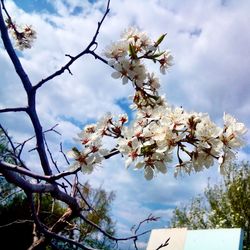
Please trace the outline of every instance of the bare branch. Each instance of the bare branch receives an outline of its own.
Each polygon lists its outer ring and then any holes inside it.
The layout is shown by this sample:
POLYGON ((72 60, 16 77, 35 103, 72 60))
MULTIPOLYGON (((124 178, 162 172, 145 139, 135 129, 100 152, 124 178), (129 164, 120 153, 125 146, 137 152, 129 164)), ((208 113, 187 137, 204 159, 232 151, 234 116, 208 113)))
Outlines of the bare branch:
MULTIPOLYGON (((55 181, 60 179, 64 177, 65 176, 76 174, 76 172, 80 170, 80 168, 73 171, 66 171, 56 175, 46 176, 48 175, 42 175, 35 173, 34 172, 24 168, 17 165, 12 164, 7 162, 1 161, 0 162, 0 167, 3 169, 9 170, 21 174, 31 177, 37 180, 43 180, 49 182, 55 181)), ((57 183, 57 185, 59 185, 64 188, 65 188, 65 186, 61 184, 57 183)), ((70 184, 69 182, 70 186, 72 186, 71 182, 70 184)), ((0 170, 1 173, 1 169, 0 170)))
POLYGON ((1 228, 12 226, 16 224, 32 223, 35 221, 32 220, 18 220, 14 221, 10 223, 2 225, 0 225, 0 229, 1 228))
POLYGON ((8 108, 0 109, 0 113, 15 112, 27 112, 28 108, 27 110, 27 107, 18 107, 16 108, 8 108))
POLYGON ((17 195, 15 194, 20 193, 24 191, 21 189, 20 190, 16 190, 15 192, 9 194, 2 199, 1 198, 0 202, 3 203, 11 197, 17 195))
POLYGON ((164 247, 169 245, 170 238, 168 238, 165 242, 158 247, 157 248, 156 250, 158 250, 164 247))
MULTIPOLYGON (((93 211, 98 215, 97 211, 93 208, 94 207, 90 205, 90 204, 83 195, 81 191, 77 185, 76 187, 77 191, 81 199, 84 201, 88 208, 88 210, 92 210, 93 211)), ((78 185, 81 185, 79 182, 78 185)), ((84 209, 85 212, 87 209, 84 209)))
POLYGON ((63 150, 63 147, 61 142, 60 145, 60 152, 62 153, 65 160, 68 165, 70 165, 70 163, 68 159, 63 150))
MULTIPOLYGON (((16 149, 10 137, 7 132, 2 126, 0 123, 0 129, 4 134, 4 135, 7 139, 10 144, 13 154, 16 155, 16 149)), ((17 161, 15 157, 13 159, 15 163, 16 165, 17 163, 17 161)))
POLYGON ((115 148, 111 150, 110 149, 110 153, 102 157, 104 157, 104 159, 107 159, 111 157, 120 153, 121 152, 117 149, 115 148))
MULTIPOLYGON (((91 54, 94 58, 99 60, 108 65, 108 61, 95 53, 98 46, 97 38, 101 27, 109 11, 110 0, 108 0, 105 11, 102 18, 98 23, 95 33, 91 41, 85 49, 75 56, 67 55, 69 61, 58 70, 39 82, 35 85, 32 84, 21 63, 12 45, 8 35, 8 31, 2 14, 2 9, 10 20, 11 18, 4 6, 4 0, 0 0, 2 5, 0 9, 0 28, 3 42, 9 56, 26 92, 27 98, 27 107, 8 108, 0 109, 0 113, 15 112, 26 112, 31 120, 34 130, 34 135, 16 146, 6 132, 6 136, 10 144, 16 164, 13 164, 0 160, 0 171, 8 182, 12 183, 23 190, 26 194, 31 207, 34 220, 34 233, 38 232, 39 235, 35 235, 34 241, 29 250, 39 249, 39 245, 48 244, 53 239, 69 243, 82 249, 91 250, 95 249, 83 245, 71 239, 59 235, 73 219, 77 217, 82 220, 102 234, 115 242, 122 241, 133 240, 137 250, 136 242, 140 236, 144 235, 150 232, 150 230, 141 233, 137 233, 143 223, 156 220, 158 218, 150 215, 137 226, 133 236, 117 238, 107 232, 100 226, 94 223, 82 214, 84 210, 80 205, 79 199, 83 200, 87 206, 88 211, 92 210, 96 212, 89 202, 85 198, 78 185, 78 178, 77 174, 82 167, 69 171, 61 172, 57 163, 53 156, 45 137, 46 132, 52 131, 60 135, 55 129, 56 125, 44 132, 36 108, 36 96, 37 90, 50 80, 51 80, 67 71, 72 74, 70 67, 74 62, 84 55, 91 54), (41 222, 39 218, 39 208, 36 209, 33 198, 35 193, 39 195, 50 192, 52 198, 63 202, 68 206, 67 210, 55 224, 50 228, 41 222), (36 138, 36 147, 32 150, 36 150, 40 158, 40 164, 43 170, 43 174, 39 174, 26 168, 24 164, 21 160, 21 154, 27 142, 36 138), (68 194, 65 185, 61 183, 63 178, 72 188, 72 193, 68 194), (64 177, 75 175, 73 184, 64 177), (53 165, 59 174, 53 174, 52 169, 53 165), (32 181, 28 180, 33 177, 32 181), (34 179, 37 182, 33 183, 34 179)), ((103 158, 107 159, 115 155, 120 153, 118 149, 114 148, 103 158)), ((68 165, 70 164, 62 149, 62 144, 60 144, 60 151, 63 155, 68 165)))
MULTIPOLYGON (((0 8, 0 27, 2 39, 6 50, 20 79, 26 92, 28 100, 28 103, 27 112, 30 118, 34 128, 37 142, 37 150, 40 158, 41 164, 42 167, 46 175, 47 174, 51 174, 51 171, 45 150, 44 146, 43 137, 42 127, 36 111, 35 94, 36 94, 34 90, 33 89, 31 82, 28 76, 23 68, 21 63, 13 47, 9 37, 8 32, 2 13, 2 8, 0 8)), ((4 8, 3 2, 2 0, 2 4, 4 8)))
MULTIPOLYGON (((0 161, 0 172, 3 173, 3 174, 7 180, 8 181, 16 185, 26 191, 26 190, 38 193, 41 192, 51 192, 55 189, 53 185, 49 184, 32 184, 28 181, 23 178, 18 174, 17 173, 6 168, 6 164, 8 163, 2 163, 4 162, 0 161)), ((24 169, 23 171, 28 171, 24 169)))
POLYGON ((97 46, 97 44, 96 40, 100 30, 101 26, 110 10, 109 6, 110 4, 110 0, 108 0, 108 1, 105 12, 101 20, 101 21, 98 22, 98 26, 96 31, 92 39, 92 40, 86 48, 86 49, 79 53, 78 55, 74 56, 73 56, 66 54, 70 59, 68 63, 67 63, 58 70, 49 76, 47 78, 43 79, 34 86, 33 89, 35 91, 39 88, 45 83, 60 75, 64 73, 65 70, 68 70, 71 75, 70 66, 78 59, 84 55, 87 54, 92 54, 94 50, 95 50, 97 46), (95 45, 96 46, 94 49, 90 49, 95 45))
POLYGON ((110 7, 110 0, 108 0, 107 7, 106 5, 106 10, 103 17, 102 18, 100 22, 98 22, 98 26, 95 34, 93 38, 91 44, 90 42, 90 46, 87 47, 91 48, 92 46, 92 45, 96 44, 96 40, 100 30, 101 26, 103 22, 110 10, 109 5, 110 7))
POLYGON ((150 232, 150 230, 148 230, 139 234, 131 236, 125 237, 115 237, 111 235, 104 230, 99 226, 88 219, 86 217, 80 213, 79 216, 82 219, 87 223, 92 226, 100 232, 105 236, 108 238, 117 242, 120 241, 124 241, 137 239, 137 238, 150 232))
MULTIPOLYGON (((77 246, 82 249, 87 250, 95 250, 95 249, 88 247, 85 246, 75 241, 59 235, 56 233, 52 232, 53 229, 49 230, 48 229, 44 224, 42 224, 37 215, 32 195, 30 192, 26 193, 29 201, 30 201, 32 213, 35 222, 41 232, 45 234, 46 238, 45 237, 41 237, 40 241, 37 242, 30 247, 29 250, 35 250, 37 245, 38 247, 40 243, 40 242, 45 243, 51 240, 51 238, 54 238, 60 240, 64 242, 67 242, 77 246)), ((64 222, 64 219, 62 219, 62 222, 64 222)))
MULTIPOLYGON (((156 217, 151 214, 149 214, 149 216, 145 219, 140 222, 139 223, 136 228, 136 225, 134 225, 131 229, 131 231, 134 231, 134 233, 136 236, 138 232, 141 227, 144 223, 148 223, 154 221, 156 221, 160 219, 160 217, 156 217)), ((136 250, 138 250, 137 243, 138 237, 135 237, 133 243, 134 241, 134 246, 136 250)))
POLYGON ((95 51, 90 51, 89 54, 93 55, 95 59, 97 59, 108 65, 113 68, 113 66, 109 65, 107 60, 95 53, 95 51))
POLYGON ((144 223, 148 223, 153 221, 157 221, 161 218, 160 217, 156 217, 151 214, 149 214, 149 216, 147 218, 140 222, 139 223, 134 232, 135 232, 136 235, 137 233, 141 227, 144 223))
MULTIPOLYGON (((17 73, 20 78, 27 93, 28 93, 31 91, 32 87, 31 83, 21 64, 19 59, 16 54, 11 43, 8 33, 7 27, 6 27, 4 19, 2 15, 2 11, 0 7, 0 27, 2 39, 6 50, 7 51, 9 56, 12 61, 13 65, 14 66, 17 73)), ((3 8, 7 14, 3 1, 1 1, 2 3, 3 8)), ((10 17, 7 13, 8 17, 9 19, 10 17)))
MULTIPOLYGON (((50 156, 50 158, 52 162, 59 174, 59 178, 58 176, 57 179, 63 178, 68 184, 68 185, 72 187, 72 186, 71 182, 66 179, 61 173, 58 166, 57 167, 57 163, 55 162, 52 154, 47 143, 46 139, 44 139, 45 144, 48 152, 50 156)), ((66 187, 64 187, 65 193, 67 193, 67 191, 66 187)), ((51 180, 56 180, 53 178, 53 176, 51 180)), ((67 176, 66 174, 65 176, 67 176)))
MULTIPOLYGON (((56 162, 54 162, 58 172, 59 172, 58 174, 44 175, 37 174, 32 171, 25 169, 17 164, 16 165, 2 161, 0 161, 0 166, 3 168, 23 174, 36 179, 39 180, 44 180, 49 182, 58 180, 67 176, 76 174, 78 172, 81 170, 81 167, 79 167, 71 171, 68 171, 60 172, 57 166, 56 162)), ((105 158, 107 158, 111 157, 111 156, 119 153, 119 151, 115 151, 113 152, 107 156, 103 157, 105 158)), ((72 185, 66 178, 65 180, 71 187, 72 185)))

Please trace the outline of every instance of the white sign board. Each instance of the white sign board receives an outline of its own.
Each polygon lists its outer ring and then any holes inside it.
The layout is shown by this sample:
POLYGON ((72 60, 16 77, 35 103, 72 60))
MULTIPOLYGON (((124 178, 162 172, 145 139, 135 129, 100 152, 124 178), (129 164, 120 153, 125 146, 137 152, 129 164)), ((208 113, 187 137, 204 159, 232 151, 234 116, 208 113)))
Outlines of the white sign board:
POLYGON ((147 250, 202 250, 243 250, 243 230, 239 228, 225 229, 217 229, 195 230, 187 230, 187 228, 171 228, 169 229, 160 229, 152 230, 147 247, 147 250), (165 243, 168 243, 163 247, 159 247, 165 243))
POLYGON ((167 246, 160 248, 160 250, 180 250, 184 249, 185 239, 186 241, 187 229, 185 228, 172 228, 170 229, 158 229, 152 230, 148 244, 147 249, 148 250, 155 250, 160 247, 159 246, 163 244, 170 238, 167 246))
POLYGON ((184 250, 238 250, 242 250, 243 246, 242 247, 243 241, 243 231, 239 228, 235 228, 237 229, 231 228, 233 229, 214 229, 208 230, 210 229, 204 230, 188 230, 184 250))

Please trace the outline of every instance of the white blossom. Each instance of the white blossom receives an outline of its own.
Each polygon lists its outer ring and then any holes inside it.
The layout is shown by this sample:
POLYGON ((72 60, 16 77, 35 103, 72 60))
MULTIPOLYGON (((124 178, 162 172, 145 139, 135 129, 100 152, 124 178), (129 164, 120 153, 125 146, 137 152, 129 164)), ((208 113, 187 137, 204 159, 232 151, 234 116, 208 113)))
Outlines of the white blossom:
POLYGON ((247 132, 247 130, 244 124, 242 123, 237 122, 235 118, 228 114, 224 114, 224 132, 221 136, 221 139, 225 146, 229 148, 237 148, 241 147, 245 145, 244 140, 242 136, 247 132))
POLYGON ((185 111, 182 107, 170 107, 163 96, 159 95, 157 91, 160 87, 159 79, 152 73, 148 72, 143 60, 151 60, 155 63, 159 63, 161 73, 165 74, 167 70, 172 64, 173 58, 169 51, 160 51, 159 46, 165 36, 163 35, 153 44, 146 33, 134 28, 129 28, 123 34, 120 40, 112 45, 106 50, 105 54, 115 71, 111 76, 116 79, 121 78, 124 85, 130 81, 135 89, 135 93, 132 99, 133 103, 131 106, 136 112, 134 120, 127 126, 128 118, 127 114, 122 114, 117 117, 107 113, 98 123, 87 125, 79 135, 79 140, 82 144, 83 150, 73 150, 71 154, 75 160, 73 164, 74 168, 80 167, 84 173, 91 173, 96 165, 100 164, 103 159, 112 151, 108 151, 103 144, 103 137, 110 137, 116 140, 115 152, 119 152, 125 159, 125 167, 132 167, 136 170, 143 171, 145 179, 150 180, 159 173, 166 174, 169 166, 173 159, 173 153, 177 153, 178 164, 176 166, 174 175, 177 176, 182 173, 188 174, 192 171, 198 172, 210 167, 218 162, 220 171, 223 175, 225 166, 235 157, 235 150, 244 145, 244 140, 243 136, 246 132, 245 124, 237 122, 235 118, 227 114, 224 115, 224 127, 221 128, 211 121, 210 117, 206 114, 185 111))
POLYGON ((164 53, 162 58, 159 59, 160 65, 160 72, 163 74, 165 74, 167 69, 169 69, 173 64, 173 57, 170 53, 169 51, 168 51, 164 53))

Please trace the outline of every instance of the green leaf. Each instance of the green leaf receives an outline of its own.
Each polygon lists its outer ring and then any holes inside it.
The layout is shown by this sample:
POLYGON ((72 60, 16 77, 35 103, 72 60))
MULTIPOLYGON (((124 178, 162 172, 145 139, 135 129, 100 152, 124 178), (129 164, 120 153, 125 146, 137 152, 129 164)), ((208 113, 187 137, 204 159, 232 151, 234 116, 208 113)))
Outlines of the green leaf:
POLYGON ((74 148, 73 146, 72 151, 78 155, 80 155, 80 151, 75 147, 74 148))
POLYGON ((161 35, 158 39, 155 44, 156 47, 160 45, 160 44, 164 39, 167 34, 166 32, 165 34, 161 35))
POLYGON ((137 54, 136 54, 134 46, 130 43, 129 46, 129 52, 132 59, 137 59, 137 54))
POLYGON ((159 53, 153 55, 153 58, 155 58, 159 57, 165 53, 165 51, 163 51, 159 53))

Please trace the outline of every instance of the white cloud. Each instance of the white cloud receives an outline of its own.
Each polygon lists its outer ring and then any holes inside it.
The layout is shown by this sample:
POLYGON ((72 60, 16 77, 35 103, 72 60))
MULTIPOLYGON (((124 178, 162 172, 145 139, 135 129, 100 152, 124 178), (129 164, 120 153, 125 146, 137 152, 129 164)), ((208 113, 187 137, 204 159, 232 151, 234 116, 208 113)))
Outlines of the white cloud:
MULTIPOLYGON (((175 64, 167 76, 161 76, 163 87, 170 104, 181 105, 190 110, 209 112, 214 120, 219 120, 224 111, 231 113, 250 127, 249 114, 250 110, 249 85, 250 45, 250 33, 248 29, 248 14, 250 10, 250 1, 226 1, 223 6, 219 0, 208 1, 202 0, 197 1, 129 0, 113 0, 111 4, 111 11, 104 23, 98 37, 98 53, 102 53, 103 49, 112 41, 116 40, 121 32, 130 25, 135 25, 145 30, 156 39, 163 33, 167 32, 166 45, 172 52, 175 58, 175 64)), ((110 111, 116 114, 123 111, 116 101, 131 94, 133 88, 109 77, 112 71, 107 65, 101 63, 89 55, 74 63, 71 68, 73 77, 67 72, 47 83, 38 91, 37 107, 45 130, 59 123, 58 130, 64 135, 59 138, 54 135, 49 137, 50 146, 58 152, 58 142, 64 138, 69 142, 79 131, 79 125, 98 118, 110 111)), ((177 179, 174 178, 171 172, 166 176, 160 175, 151 182, 145 181, 141 172, 124 169, 124 162, 118 157, 111 159, 91 175, 83 178, 89 178, 94 186, 102 185, 109 190, 115 190, 117 195, 114 205, 113 215, 122 222, 117 225, 121 233, 128 233, 131 225, 147 216, 151 212, 162 215, 163 219, 162 226, 166 224, 171 214, 171 209, 182 202, 188 201, 192 196, 201 193, 207 182, 208 177, 219 178, 216 167, 202 173, 177 179)), ((58 69, 68 61, 66 54, 75 55, 85 48, 92 38, 102 14, 105 1, 97 1, 94 6, 84 1, 58 1, 51 1, 60 15, 53 13, 26 13, 16 7, 12 1, 8 1, 8 9, 20 23, 32 24, 38 32, 38 38, 32 49, 24 52, 21 60, 31 79, 34 84, 58 69), (85 12, 72 15, 76 7, 81 7, 85 12)), ((26 105, 25 94, 9 60, 4 52, 0 48, 0 65, 1 83, 0 102, 1 107, 12 107, 18 105, 26 105)), ((1 115, 1 121, 19 141, 29 138, 33 132, 29 122, 20 114, 1 115)), ((238 153, 241 160, 249 157, 249 151, 238 153)), ((30 155, 30 162, 34 163, 37 159, 30 155)))

